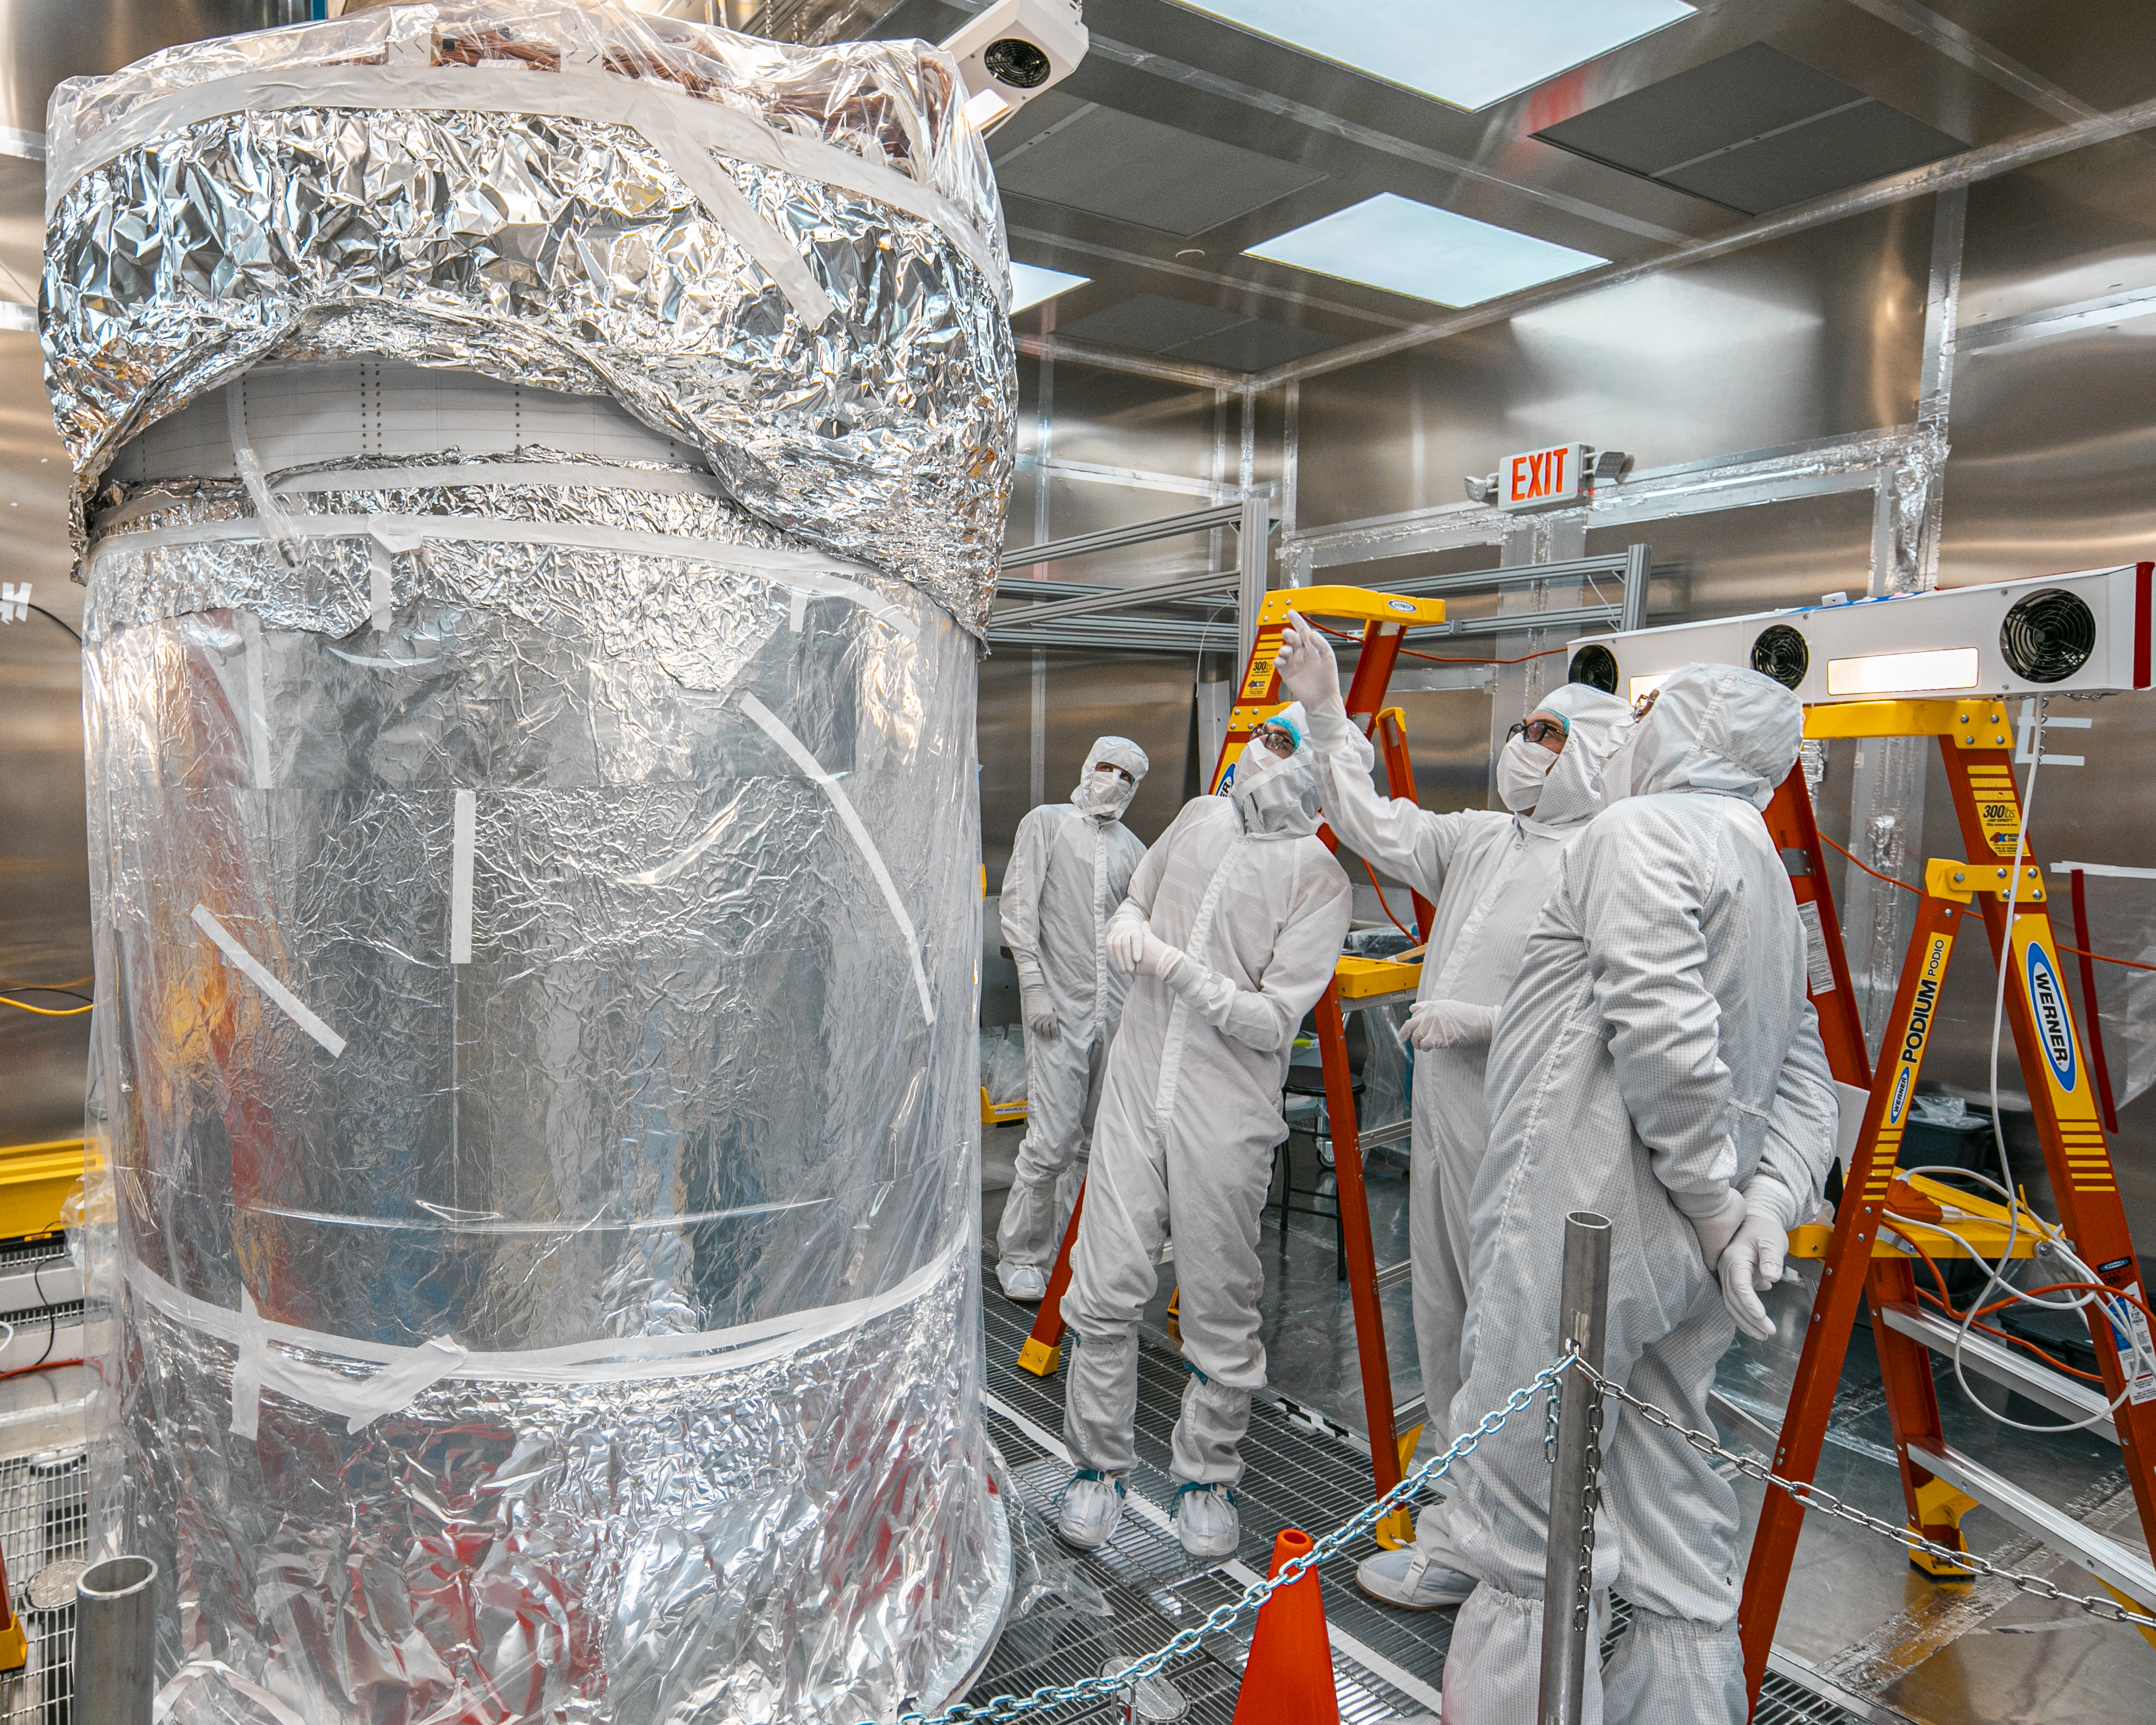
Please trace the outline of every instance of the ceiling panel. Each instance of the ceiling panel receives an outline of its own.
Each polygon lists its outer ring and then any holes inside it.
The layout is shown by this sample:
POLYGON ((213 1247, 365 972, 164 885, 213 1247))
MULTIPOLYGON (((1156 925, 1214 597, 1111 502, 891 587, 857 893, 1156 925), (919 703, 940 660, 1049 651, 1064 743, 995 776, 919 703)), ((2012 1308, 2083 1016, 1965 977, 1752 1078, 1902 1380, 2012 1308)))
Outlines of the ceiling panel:
POLYGON ((1060 333, 1084 341, 1147 352, 1163 352, 1172 347, 1218 333, 1242 320, 1240 314, 1159 295, 1141 294, 1060 327, 1060 333))
POLYGON ((1958 154, 1964 143, 1763 43, 1756 43, 1544 128, 1539 138, 1751 215, 1958 154))
POLYGON ((1006 193, 1031 198, 1183 237, 1194 236, 1323 179, 1323 173, 1099 103, 1077 103, 1055 92, 1030 105, 1069 105, 1071 109, 1014 147, 996 155, 997 177, 1006 193))
POLYGON ((1213 366, 1236 372, 1250 372, 1342 344, 1343 338, 1164 295, 1141 294, 1060 327, 1059 333, 1085 341, 1213 366))

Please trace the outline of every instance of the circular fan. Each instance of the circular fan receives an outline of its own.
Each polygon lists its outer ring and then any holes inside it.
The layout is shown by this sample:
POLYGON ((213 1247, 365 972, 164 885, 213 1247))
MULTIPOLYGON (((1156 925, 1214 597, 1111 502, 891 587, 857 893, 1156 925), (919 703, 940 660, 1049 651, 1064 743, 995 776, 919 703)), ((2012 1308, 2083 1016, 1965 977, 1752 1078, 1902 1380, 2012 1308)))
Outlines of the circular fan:
POLYGON ((2050 684, 2064 680, 2082 668, 2092 654, 2096 642, 2096 622, 2089 606, 2077 595, 2061 589, 2045 589, 2022 598, 2010 608, 2002 624, 1999 638, 2000 651, 2012 671, 2034 683, 2050 684))
POLYGON ((1809 667, 1809 647, 1803 635, 1792 626, 1777 624, 1768 628, 1757 637, 1751 649, 1750 661, 1752 668, 1770 677, 1791 691, 1796 690, 1804 680, 1809 667))
POLYGON ((1606 647, 1591 644, 1579 649, 1570 660, 1568 681, 1588 685, 1614 695, 1618 690, 1619 666, 1614 655, 1606 647))
POLYGON ((1014 37, 1000 39, 990 44, 983 59, 986 68, 998 80, 1016 89, 1034 90, 1046 80, 1052 69, 1050 60, 1036 45, 1023 39, 1014 37))

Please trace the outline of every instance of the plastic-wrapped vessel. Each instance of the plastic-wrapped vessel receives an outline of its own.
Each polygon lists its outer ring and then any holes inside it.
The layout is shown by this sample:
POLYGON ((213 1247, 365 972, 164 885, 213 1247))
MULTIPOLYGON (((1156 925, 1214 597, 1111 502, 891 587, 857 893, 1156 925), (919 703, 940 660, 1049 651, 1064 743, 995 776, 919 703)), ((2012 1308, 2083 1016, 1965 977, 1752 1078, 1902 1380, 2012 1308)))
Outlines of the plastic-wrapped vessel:
POLYGON ((860 1720, 952 1694, 988 1650, 1008 1590, 1007 1540, 978 1423, 975 965, 979 944, 972 670, 1008 492, 1013 386, 1000 216, 949 62, 916 43, 798 49, 598 6, 413 5, 172 50, 55 100, 43 330, 56 416, 79 469, 99 966, 90 1128, 110 1176, 91 1193, 93 1274, 118 1302, 95 1502, 173 1577, 161 1667, 201 1717, 284 1706, 311 1720, 860 1720))

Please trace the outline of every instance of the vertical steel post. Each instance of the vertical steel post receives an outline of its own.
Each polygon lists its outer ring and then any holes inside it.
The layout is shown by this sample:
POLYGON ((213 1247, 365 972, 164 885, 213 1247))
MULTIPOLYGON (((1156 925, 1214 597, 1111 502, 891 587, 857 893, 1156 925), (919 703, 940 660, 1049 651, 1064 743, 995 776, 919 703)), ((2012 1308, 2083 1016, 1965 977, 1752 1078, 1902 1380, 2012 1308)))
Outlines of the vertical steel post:
POLYGON ((125 1555, 94 1564, 78 1579, 75 1643, 75 1717, 95 1725, 151 1725, 154 1682, 154 1589, 158 1568, 149 1558, 125 1555))
MULTIPOLYGON (((1594 1509, 1598 1493, 1589 1475, 1599 1464, 1600 1395, 1589 1378, 1569 1368, 1559 1380, 1557 1445, 1551 1481, 1538 1717, 1541 1725, 1578 1725, 1582 1714, 1585 1666, 1595 1653, 1589 1645, 1594 1509)), ((1608 1219, 1589 1212, 1574 1212, 1566 1218, 1559 1348, 1599 1373, 1604 1364, 1611 1230, 1608 1219)))

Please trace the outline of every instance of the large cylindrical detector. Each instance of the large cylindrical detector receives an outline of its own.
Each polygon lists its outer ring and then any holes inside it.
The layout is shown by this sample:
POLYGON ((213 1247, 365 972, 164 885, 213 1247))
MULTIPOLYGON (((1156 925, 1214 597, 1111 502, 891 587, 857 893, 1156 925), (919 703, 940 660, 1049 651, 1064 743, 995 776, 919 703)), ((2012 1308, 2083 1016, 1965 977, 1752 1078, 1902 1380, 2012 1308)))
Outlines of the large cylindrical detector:
POLYGON ((90 1131, 99 1158, 83 1234, 116 1315, 95 1513, 157 1563, 172 1717, 243 1717, 266 1695, 310 1720, 861 1720, 954 1694, 985 1654, 1006 1599, 1009 1548, 978 1423, 973 999, 979 920, 973 674, 1010 475, 1011 347, 994 187, 948 62, 913 44, 798 49, 603 7, 417 4, 179 49, 63 93, 56 111, 43 331, 57 415, 80 475, 98 973, 90 1131))

